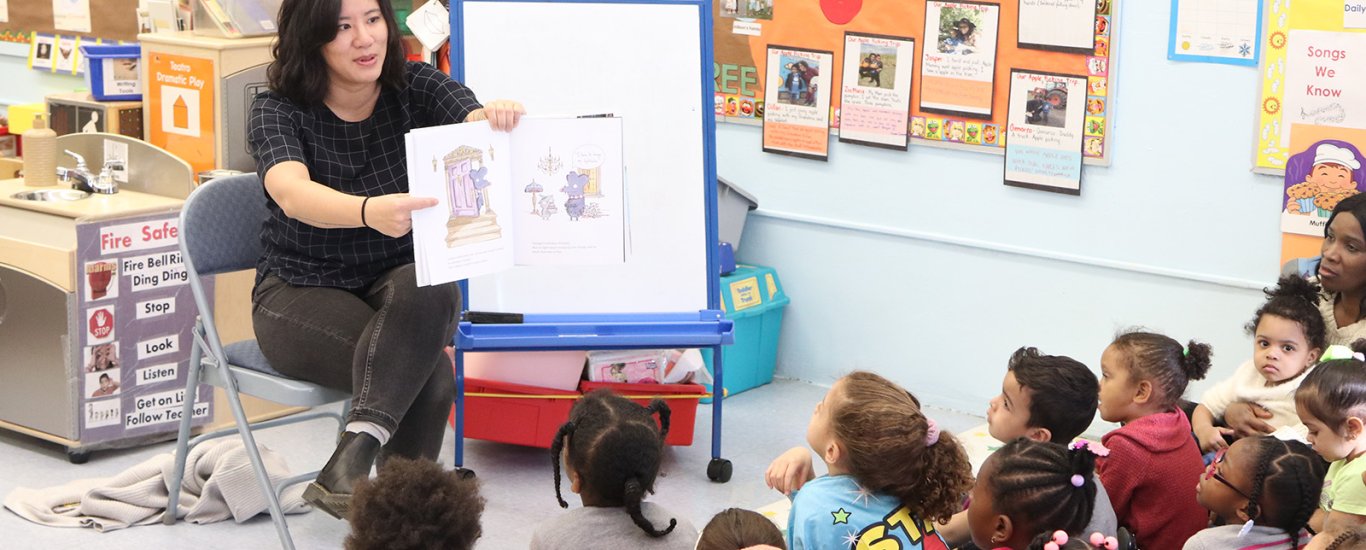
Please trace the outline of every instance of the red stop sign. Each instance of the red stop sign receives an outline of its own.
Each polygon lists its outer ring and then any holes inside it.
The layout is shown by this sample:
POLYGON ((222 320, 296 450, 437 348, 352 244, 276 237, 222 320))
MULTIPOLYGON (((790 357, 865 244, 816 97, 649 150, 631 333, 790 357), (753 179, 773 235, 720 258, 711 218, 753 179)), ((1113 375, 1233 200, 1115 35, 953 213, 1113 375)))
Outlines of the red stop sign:
POLYGON ((100 308, 95 310, 91 315, 88 322, 89 332, 92 338, 97 339, 107 338, 112 332, 114 328, 114 317, 112 312, 106 308, 100 308))

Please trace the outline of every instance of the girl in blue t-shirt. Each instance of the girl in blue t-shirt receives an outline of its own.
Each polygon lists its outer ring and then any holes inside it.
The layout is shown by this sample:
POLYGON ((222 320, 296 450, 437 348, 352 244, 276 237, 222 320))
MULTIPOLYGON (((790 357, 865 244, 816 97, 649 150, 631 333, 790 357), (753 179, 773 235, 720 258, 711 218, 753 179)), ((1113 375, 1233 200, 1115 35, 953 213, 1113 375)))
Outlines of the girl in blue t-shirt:
POLYGON ((773 461, 766 475, 769 486, 793 495, 788 529, 789 548, 878 547, 878 542, 896 541, 902 549, 948 549, 934 528, 935 521, 945 521, 962 508, 963 499, 973 483, 966 453, 954 437, 942 430, 922 412, 918 400, 908 391, 882 377, 868 372, 855 372, 838 380, 814 411, 808 429, 807 442, 826 464, 829 474, 813 479, 809 451, 798 446, 773 461))

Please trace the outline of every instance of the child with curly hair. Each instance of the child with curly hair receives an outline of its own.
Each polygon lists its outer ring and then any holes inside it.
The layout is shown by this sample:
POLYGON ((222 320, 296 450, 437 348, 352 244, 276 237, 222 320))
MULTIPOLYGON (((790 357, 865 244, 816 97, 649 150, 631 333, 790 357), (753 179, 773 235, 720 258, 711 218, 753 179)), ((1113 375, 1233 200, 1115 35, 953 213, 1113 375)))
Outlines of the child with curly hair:
POLYGON ((424 550, 434 548, 446 550, 470 550, 481 535, 480 517, 486 502, 480 495, 478 483, 473 479, 463 479, 458 473, 444 470, 439 464, 426 460, 413 460, 396 456, 387 459, 375 478, 360 481, 352 497, 349 512, 350 533, 344 542, 346 550, 424 550))
POLYGON ((814 479, 809 451, 798 446, 783 454, 770 465, 766 474, 767 484, 785 494, 793 493, 788 532, 790 549, 849 547, 867 547, 876 541, 894 539, 903 550, 948 548, 937 532, 934 521, 946 521, 959 510, 972 483, 969 461, 959 442, 925 415, 913 394, 879 375, 859 371, 838 379, 814 410, 807 432, 808 443, 826 465, 829 474, 814 479))
POLYGON ((653 493, 669 425, 670 410, 662 400, 656 399, 646 408, 607 390, 596 390, 579 399, 571 410, 569 420, 557 432, 551 447, 556 497, 561 507, 568 508, 568 503, 561 498, 560 467, 562 456, 571 491, 580 496, 584 506, 542 524, 535 530, 530 546, 532 550, 575 549, 630 549, 649 548, 691 550, 698 537, 697 530, 686 520, 653 503, 643 502, 647 493, 653 493))
POLYGON ((1305 528, 1318 506, 1323 473, 1322 463, 1308 446, 1298 441, 1285 441, 1269 436, 1242 438, 1218 453, 1216 459, 1208 465, 1196 490, 1196 499, 1215 516, 1223 520, 1226 524, 1199 531, 1184 544, 1184 550, 1255 550, 1288 546, 1293 550, 1310 542, 1310 535, 1305 528))
POLYGON ((1272 414, 1266 421, 1272 429, 1285 429, 1291 437, 1303 439, 1306 432, 1295 410, 1294 393, 1326 347, 1325 322, 1318 309, 1319 286, 1294 275, 1281 277, 1276 288, 1265 290, 1268 300, 1256 313, 1246 329, 1254 337, 1253 358, 1239 366, 1232 376, 1206 391, 1190 417, 1202 451, 1212 452, 1229 446, 1228 439, 1237 435, 1233 429, 1215 426, 1215 419, 1221 417, 1230 404, 1243 401, 1254 403, 1272 414))
POLYGON ((1104 450, 1094 443, 1080 442, 1069 447, 1054 443, 1036 441, 1022 437, 1012 441, 991 455, 983 465, 971 494, 971 501, 967 512, 972 541, 979 548, 1022 550, 1033 547, 1041 532, 1057 530, 1073 535, 1082 533, 1092 516, 1098 485, 1093 475, 1098 451, 1103 454, 1104 450))
POLYGON ((1103 420, 1123 425, 1101 438, 1110 453, 1098 461, 1097 471, 1109 495, 1121 526, 1129 528, 1140 548, 1175 549, 1206 525, 1207 515, 1191 494, 1191 488, 1198 483, 1204 464, 1187 417, 1177 406, 1190 380, 1202 379, 1209 369, 1212 352, 1209 345, 1192 341, 1186 347, 1170 337, 1149 332, 1131 331, 1120 334, 1103 352, 1098 409, 1103 420))

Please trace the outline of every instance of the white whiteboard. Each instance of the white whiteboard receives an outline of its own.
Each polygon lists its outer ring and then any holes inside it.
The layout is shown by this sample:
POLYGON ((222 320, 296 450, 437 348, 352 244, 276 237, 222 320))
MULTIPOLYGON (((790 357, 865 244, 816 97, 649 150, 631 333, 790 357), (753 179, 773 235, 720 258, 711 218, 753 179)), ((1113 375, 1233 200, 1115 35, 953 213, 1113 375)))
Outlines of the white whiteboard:
POLYGON ((464 82, 484 101, 507 98, 521 101, 532 115, 610 113, 623 117, 629 226, 627 262, 608 266, 517 267, 495 275, 470 279, 468 309, 531 313, 652 313, 698 311, 708 307, 708 263, 706 161, 703 100, 711 98, 711 62, 702 63, 702 15, 699 5, 548 2, 466 1, 456 24, 453 47, 464 54, 464 82))

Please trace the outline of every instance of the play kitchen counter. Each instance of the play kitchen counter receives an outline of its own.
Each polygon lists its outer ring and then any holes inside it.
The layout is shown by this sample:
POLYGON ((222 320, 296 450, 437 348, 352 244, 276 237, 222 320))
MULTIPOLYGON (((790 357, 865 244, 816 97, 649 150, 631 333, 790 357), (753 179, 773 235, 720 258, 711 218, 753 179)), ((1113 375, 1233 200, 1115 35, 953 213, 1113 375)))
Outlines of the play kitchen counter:
MULTIPOLYGON (((33 192, 71 195, 64 186, 32 187, 19 180, 0 180, 0 427, 64 445, 71 462, 85 462, 90 450, 123 447, 173 438, 186 397, 184 384, 196 311, 178 246, 178 217, 182 199, 127 190, 77 199, 22 200, 33 192)), ((217 319, 227 341, 251 337, 249 306, 250 273, 242 272, 219 277, 215 294, 217 319)), ((200 386, 195 409, 196 425, 214 421, 210 387, 200 386)), ((273 403, 257 402, 248 406, 248 416, 258 419, 294 412, 273 403)))

